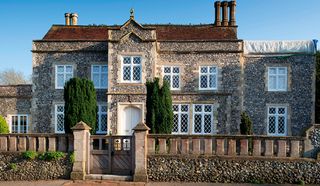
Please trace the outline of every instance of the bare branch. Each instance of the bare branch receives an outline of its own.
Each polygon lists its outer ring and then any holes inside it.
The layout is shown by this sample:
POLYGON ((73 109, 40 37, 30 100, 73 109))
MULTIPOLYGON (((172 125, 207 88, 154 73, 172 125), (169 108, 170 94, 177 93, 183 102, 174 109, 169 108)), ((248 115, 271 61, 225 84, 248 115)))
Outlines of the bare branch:
POLYGON ((13 69, 8 69, 1 72, 0 73, 0 84, 3 85, 10 85, 25 84, 30 83, 27 79, 23 74, 24 73, 16 71, 13 69))

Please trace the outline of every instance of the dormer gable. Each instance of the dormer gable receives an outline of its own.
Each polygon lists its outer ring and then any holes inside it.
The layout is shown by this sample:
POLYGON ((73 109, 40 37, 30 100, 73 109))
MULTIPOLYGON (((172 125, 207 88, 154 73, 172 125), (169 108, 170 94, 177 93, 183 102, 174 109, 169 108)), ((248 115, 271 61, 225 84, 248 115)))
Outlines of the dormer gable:
POLYGON ((129 32, 131 33, 128 33, 124 35, 120 38, 120 42, 121 42, 125 41, 130 40, 134 42, 143 42, 143 39, 139 36, 133 32, 129 32))
POLYGON ((121 26, 117 28, 111 29, 109 31, 109 38, 108 38, 110 41, 117 42, 121 40, 127 36, 133 34, 134 37, 138 37, 141 41, 155 41, 156 39, 156 32, 155 28, 153 28, 147 27, 149 28, 144 27, 135 20, 134 21, 134 17, 131 15, 129 19, 121 26))

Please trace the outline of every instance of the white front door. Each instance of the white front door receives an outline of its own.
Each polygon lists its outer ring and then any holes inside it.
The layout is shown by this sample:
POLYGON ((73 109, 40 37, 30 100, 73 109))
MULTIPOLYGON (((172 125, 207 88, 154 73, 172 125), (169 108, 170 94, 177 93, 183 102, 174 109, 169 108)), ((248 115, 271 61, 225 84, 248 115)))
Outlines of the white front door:
POLYGON ((127 107, 121 112, 119 117, 121 117, 120 124, 118 128, 118 135, 132 135, 133 131, 132 130, 140 121, 141 123, 141 110, 138 108, 130 106, 131 107, 127 107))

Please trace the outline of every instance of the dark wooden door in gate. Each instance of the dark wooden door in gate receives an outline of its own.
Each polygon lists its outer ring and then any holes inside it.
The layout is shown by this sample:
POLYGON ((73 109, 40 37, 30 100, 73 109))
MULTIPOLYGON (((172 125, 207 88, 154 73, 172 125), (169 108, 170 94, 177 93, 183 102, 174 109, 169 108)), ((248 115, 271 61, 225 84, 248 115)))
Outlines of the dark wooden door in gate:
POLYGON ((91 138, 90 164, 90 174, 107 174, 128 175, 132 175, 132 170, 133 166, 132 164, 133 154, 132 136, 106 136, 92 135, 91 138))

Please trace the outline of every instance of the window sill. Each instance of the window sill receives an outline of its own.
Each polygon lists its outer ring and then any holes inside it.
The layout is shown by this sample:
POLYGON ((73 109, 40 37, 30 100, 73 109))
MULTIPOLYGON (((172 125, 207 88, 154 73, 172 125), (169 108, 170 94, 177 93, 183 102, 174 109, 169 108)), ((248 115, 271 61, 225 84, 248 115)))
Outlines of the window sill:
POLYGON ((282 93, 286 93, 290 91, 287 90, 268 90, 265 92, 270 92, 279 93, 277 92, 282 93))
POLYGON ((120 82, 119 85, 124 86, 130 85, 133 86, 131 85, 136 86, 145 86, 145 84, 141 82, 131 82, 133 83, 129 82, 120 82))
POLYGON ((208 92, 209 91, 218 91, 218 89, 198 89, 198 91, 208 92))
POLYGON ((55 134, 65 134, 64 130, 63 132, 61 132, 55 131, 55 134))

